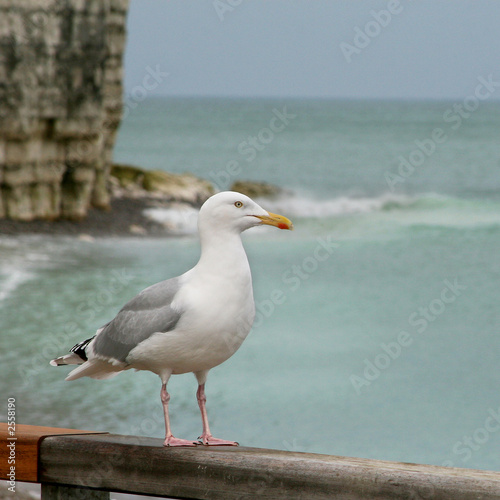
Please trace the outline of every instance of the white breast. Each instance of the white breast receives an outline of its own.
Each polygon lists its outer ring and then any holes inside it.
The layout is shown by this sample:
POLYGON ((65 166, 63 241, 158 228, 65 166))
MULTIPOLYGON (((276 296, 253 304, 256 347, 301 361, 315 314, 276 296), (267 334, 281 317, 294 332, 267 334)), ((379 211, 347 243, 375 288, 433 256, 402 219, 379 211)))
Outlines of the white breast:
POLYGON ((168 368, 174 373, 182 373, 207 370, 225 361, 236 352, 250 331, 255 315, 255 309, 250 272, 245 272, 238 276, 218 275, 209 276, 201 273, 196 273, 194 268, 184 276, 183 285, 171 306, 184 312, 174 331, 164 333, 158 332, 131 351, 127 359, 132 368, 145 369, 158 373, 168 368))

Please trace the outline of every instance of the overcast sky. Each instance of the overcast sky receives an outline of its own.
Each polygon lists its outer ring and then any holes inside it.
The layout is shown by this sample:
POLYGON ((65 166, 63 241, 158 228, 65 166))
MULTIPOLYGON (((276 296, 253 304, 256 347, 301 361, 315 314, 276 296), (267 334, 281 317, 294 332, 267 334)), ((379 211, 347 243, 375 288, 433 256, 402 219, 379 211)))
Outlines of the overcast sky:
MULTIPOLYGON (((131 0, 128 22, 128 39, 125 58, 126 93, 140 95, 144 85, 148 94, 177 95, 312 97, 352 98, 463 98, 473 93, 479 76, 500 82, 500 1, 493 0, 254 0, 131 0)), ((500 99, 500 87, 494 96, 500 99)))

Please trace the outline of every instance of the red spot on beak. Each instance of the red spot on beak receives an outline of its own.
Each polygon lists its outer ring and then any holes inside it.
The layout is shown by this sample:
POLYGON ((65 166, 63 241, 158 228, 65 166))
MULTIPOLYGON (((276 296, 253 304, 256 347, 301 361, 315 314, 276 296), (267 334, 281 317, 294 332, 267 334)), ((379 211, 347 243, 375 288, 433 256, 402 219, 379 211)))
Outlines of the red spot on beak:
POLYGON ((289 229, 288 225, 287 225, 283 223, 279 223, 278 226, 279 229, 289 229))

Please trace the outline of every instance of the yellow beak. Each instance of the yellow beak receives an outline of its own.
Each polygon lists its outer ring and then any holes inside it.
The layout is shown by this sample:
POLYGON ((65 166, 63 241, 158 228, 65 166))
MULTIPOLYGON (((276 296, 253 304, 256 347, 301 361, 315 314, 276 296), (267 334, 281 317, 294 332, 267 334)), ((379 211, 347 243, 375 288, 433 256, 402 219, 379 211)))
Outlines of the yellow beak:
POLYGON ((277 227, 281 229, 293 230, 293 223, 287 218, 283 216, 269 212, 268 211, 269 216, 254 216, 261 220, 263 224, 269 225, 277 227))

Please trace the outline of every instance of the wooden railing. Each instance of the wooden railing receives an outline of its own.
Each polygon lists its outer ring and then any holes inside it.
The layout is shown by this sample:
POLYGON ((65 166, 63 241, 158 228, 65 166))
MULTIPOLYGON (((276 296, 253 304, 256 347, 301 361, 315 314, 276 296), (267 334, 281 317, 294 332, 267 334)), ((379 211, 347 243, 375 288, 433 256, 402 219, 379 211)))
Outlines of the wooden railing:
POLYGON ((0 424, 0 479, 13 480, 11 465, 14 465, 14 482, 25 481, 42 483, 42 500, 63 499, 109 499, 109 491, 178 498, 199 499, 345 499, 448 499, 458 500, 481 499, 500 499, 500 473, 495 472, 422 465, 243 447, 163 448, 161 439, 94 433, 76 430, 17 425, 14 435, 10 435, 6 424, 0 424), (13 457, 16 463, 8 464, 13 457))

